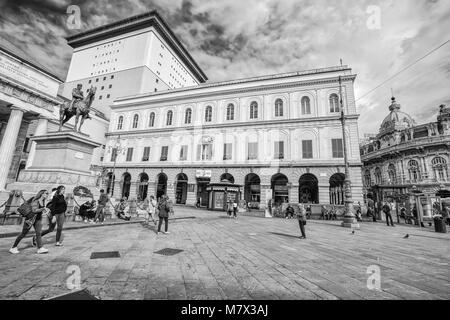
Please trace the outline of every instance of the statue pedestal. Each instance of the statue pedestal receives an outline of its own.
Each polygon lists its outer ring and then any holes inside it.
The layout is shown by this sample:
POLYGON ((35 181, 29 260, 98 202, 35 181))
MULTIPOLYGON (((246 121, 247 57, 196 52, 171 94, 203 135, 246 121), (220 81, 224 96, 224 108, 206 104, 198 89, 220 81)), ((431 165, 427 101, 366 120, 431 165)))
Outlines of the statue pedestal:
POLYGON ((25 192, 36 192, 42 189, 50 189, 63 184, 66 188, 67 192, 71 192, 74 187, 81 185, 90 189, 96 187, 96 176, 91 174, 90 167, 92 158, 93 150, 102 144, 93 141, 87 135, 70 131, 63 131, 61 132, 51 132, 44 135, 36 136, 30 139, 36 143, 35 155, 31 166, 20 172, 19 177, 17 182, 8 185, 8 189, 19 189, 25 192))

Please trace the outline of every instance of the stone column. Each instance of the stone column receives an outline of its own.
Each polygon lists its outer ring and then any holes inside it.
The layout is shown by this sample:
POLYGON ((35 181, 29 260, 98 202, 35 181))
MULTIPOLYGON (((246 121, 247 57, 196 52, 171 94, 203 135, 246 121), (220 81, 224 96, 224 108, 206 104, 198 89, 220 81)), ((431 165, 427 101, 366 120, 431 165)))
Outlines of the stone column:
MULTIPOLYGON (((38 119, 38 122, 34 135, 35 136, 43 135, 47 133, 48 121, 48 119, 44 117, 40 116, 38 119)), ((26 165, 26 169, 30 167, 32 164, 34 158, 36 147, 36 142, 33 141, 31 146, 26 165)))
POLYGON ((5 190, 7 178, 16 146, 17 137, 20 129, 23 117, 24 111, 16 107, 12 107, 11 112, 5 132, 2 141, 0 148, 0 190, 5 190))

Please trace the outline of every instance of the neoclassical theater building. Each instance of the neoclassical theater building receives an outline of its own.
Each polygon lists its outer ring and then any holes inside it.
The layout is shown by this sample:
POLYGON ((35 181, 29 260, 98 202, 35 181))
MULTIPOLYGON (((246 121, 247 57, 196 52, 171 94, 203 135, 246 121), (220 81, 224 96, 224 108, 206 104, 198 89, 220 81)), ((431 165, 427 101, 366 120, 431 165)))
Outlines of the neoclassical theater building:
POLYGON ((344 163, 339 98, 339 76, 342 81, 342 93, 346 124, 345 128, 352 187, 352 196, 355 201, 362 201, 362 183, 357 120, 359 116, 355 103, 353 86, 356 76, 348 66, 333 67, 185 87, 117 98, 111 105, 111 119, 107 137, 103 166, 109 171, 104 182, 104 187, 115 197, 127 196, 131 199, 142 199, 150 195, 160 196, 165 193, 177 203, 192 205, 200 198, 202 207, 207 204, 207 184, 225 179, 241 186, 244 200, 264 205, 270 197, 276 201, 343 204, 344 163))
POLYGON ((415 203, 424 208, 424 214, 429 216, 433 199, 450 197, 450 183, 448 167, 449 162, 450 130, 450 109, 442 105, 435 109, 437 116, 436 121, 418 125, 410 115, 401 110, 401 106, 393 97, 388 114, 383 121, 378 134, 362 143, 360 147, 361 159, 364 165, 363 169, 364 195, 379 203, 390 198, 403 202, 407 209, 415 203))

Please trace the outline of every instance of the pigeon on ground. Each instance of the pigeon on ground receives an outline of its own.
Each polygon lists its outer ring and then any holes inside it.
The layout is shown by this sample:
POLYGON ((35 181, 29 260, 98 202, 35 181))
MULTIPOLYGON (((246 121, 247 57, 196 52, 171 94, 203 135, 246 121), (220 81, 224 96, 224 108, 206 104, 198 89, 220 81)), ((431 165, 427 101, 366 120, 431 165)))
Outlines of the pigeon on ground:
POLYGON ((356 231, 352 230, 352 234, 355 234, 355 232, 356 231))
POLYGON ((407 234, 402 238, 409 238, 409 234, 407 234))

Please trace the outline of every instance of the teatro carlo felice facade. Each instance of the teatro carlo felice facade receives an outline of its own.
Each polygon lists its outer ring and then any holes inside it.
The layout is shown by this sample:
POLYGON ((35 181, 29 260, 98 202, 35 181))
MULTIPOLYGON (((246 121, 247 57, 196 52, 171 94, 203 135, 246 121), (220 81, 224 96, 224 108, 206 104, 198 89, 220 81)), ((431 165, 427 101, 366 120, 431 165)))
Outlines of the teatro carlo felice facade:
POLYGON ((347 65, 334 67, 215 83, 117 98, 111 106, 111 115, 103 163, 108 173, 103 182, 104 188, 117 199, 122 196, 139 200, 151 195, 159 196, 165 193, 178 204, 194 205, 200 198, 201 205, 206 206, 208 201, 207 184, 219 182, 225 179, 242 187, 242 198, 263 208, 270 197, 276 201, 343 204, 344 163, 339 103, 339 76, 342 80, 343 105, 346 118, 346 136, 353 201, 362 201, 362 183, 357 120, 359 116, 355 103, 353 86, 356 76, 347 65))

